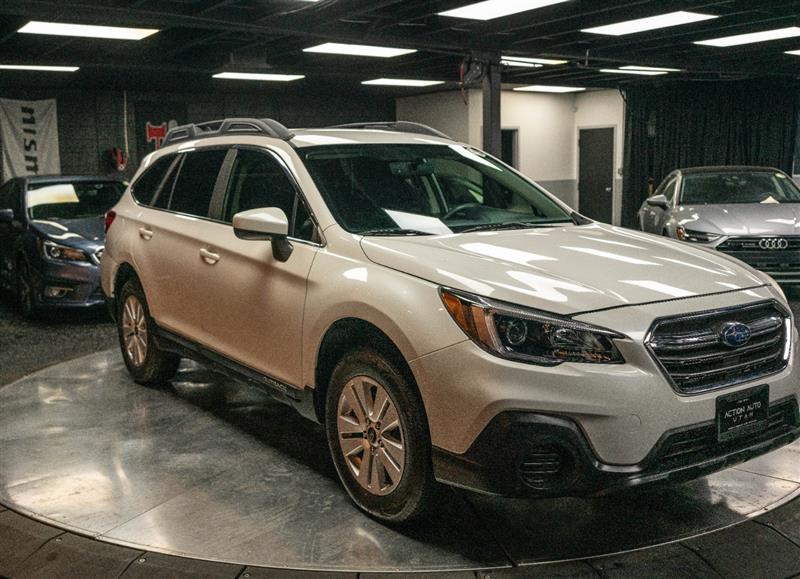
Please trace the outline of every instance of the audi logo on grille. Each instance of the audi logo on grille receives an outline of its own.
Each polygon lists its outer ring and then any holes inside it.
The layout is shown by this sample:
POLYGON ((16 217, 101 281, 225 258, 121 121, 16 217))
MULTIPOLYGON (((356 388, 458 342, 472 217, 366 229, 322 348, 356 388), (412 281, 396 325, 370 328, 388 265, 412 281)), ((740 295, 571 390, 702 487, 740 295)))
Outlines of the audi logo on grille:
POLYGON ((788 248, 789 244, 788 240, 784 238, 761 238, 758 243, 759 247, 764 250, 784 250, 788 248))

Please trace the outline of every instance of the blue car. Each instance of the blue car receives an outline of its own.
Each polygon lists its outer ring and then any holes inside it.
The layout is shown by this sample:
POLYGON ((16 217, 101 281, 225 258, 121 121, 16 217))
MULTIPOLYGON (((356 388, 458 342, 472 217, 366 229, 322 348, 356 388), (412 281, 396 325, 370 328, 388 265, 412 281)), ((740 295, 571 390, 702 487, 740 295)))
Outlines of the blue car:
POLYGON ((127 185, 121 180, 105 177, 79 176, 31 176, 10 179, 0 189, 0 285, 9 289, 16 294, 22 313, 28 317, 48 308, 86 308, 104 305, 104 297, 100 285, 99 263, 104 247, 104 217, 106 212, 117 203, 127 185))

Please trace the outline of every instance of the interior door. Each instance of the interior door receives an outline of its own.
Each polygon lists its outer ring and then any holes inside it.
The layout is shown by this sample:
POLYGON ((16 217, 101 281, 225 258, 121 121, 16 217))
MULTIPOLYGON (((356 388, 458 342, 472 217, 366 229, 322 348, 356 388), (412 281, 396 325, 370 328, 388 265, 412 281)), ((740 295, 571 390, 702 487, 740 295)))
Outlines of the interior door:
POLYGON ((240 149, 231 167, 225 195, 220 208, 219 222, 209 224, 201 248, 214 256, 213 262, 207 262, 199 269, 197 284, 205 293, 206 307, 201 308, 203 344, 236 361, 282 382, 301 387, 301 333, 308 275, 318 246, 314 241, 314 227, 309 228, 310 216, 288 170, 276 156, 264 150, 240 149), (276 206, 282 209, 290 221, 290 241, 294 249, 286 261, 276 260, 269 241, 247 241, 236 237, 230 224, 234 215, 244 210, 276 206))
POLYGON ((598 128, 594 129, 580 129, 579 134, 579 210, 581 214, 601 222, 610 223, 613 217, 614 150, 614 128, 598 128))

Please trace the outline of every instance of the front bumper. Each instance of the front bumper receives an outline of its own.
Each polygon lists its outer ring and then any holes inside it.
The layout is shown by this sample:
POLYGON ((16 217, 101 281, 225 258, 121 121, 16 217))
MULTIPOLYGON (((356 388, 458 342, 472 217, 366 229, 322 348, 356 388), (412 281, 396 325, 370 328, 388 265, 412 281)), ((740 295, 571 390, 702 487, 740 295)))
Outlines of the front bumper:
POLYGON ((640 464, 620 466, 603 463, 595 454, 579 426, 569 418, 534 413, 506 412, 495 417, 466 453, 459 455, 435 448, 433 453, 434 469, 437 480, 459 487, 490 494, 525 497, 587 496, 607 494, 630 487, 678 482, 700 477, 748 460, 790 443, 800 437, 800 417, 796 396, 771 403, 769 426, 762 432, 721 443, 716 440, 716 426, 714 422, 698 424, 665 433, 646 458, 640 464))
POLYGON ((79 309, 99 307, 105 305, 105 300, 100 283, 100 271, 98 265, 87 263, 78 263, 42 262, 39 269, 32 269, 32 280, 35 304, 38 309, 59 308, 75 308, 79 309), (68 290, 64 296, 55 298, 46 296, 46 288, 64 288, 68 290))

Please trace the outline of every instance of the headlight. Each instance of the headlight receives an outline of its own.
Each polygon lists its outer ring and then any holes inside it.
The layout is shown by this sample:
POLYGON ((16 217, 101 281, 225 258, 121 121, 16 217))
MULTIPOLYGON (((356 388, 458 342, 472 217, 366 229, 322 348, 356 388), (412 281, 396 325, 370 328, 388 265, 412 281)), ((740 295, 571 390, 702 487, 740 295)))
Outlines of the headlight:
POLYGON ((48 240, 45 240, 42 244, 42 250, 45 257, 53 260, 72 261, 80 261, 85 262, 89 261, 88 257, 83 251, 56 243, 48 240))
POLYGON ((721 236, 717 234, 709 233, 695 230, 687 229, 682 226, 678 226, 676 229, 676 236, 679 240, 698 243, 710 243, 720 238, 721 236))
POLYGON ((447 310, 462 330, 478 345, 493 354, 505 358, 543 365, 555 365, 565 362, 604 363, 624 363, 624 359, 614 344, 613 339, 625 337, 615 332, 556 315, 497 302, 462 292, 441 288, 440 295, 447 310))

